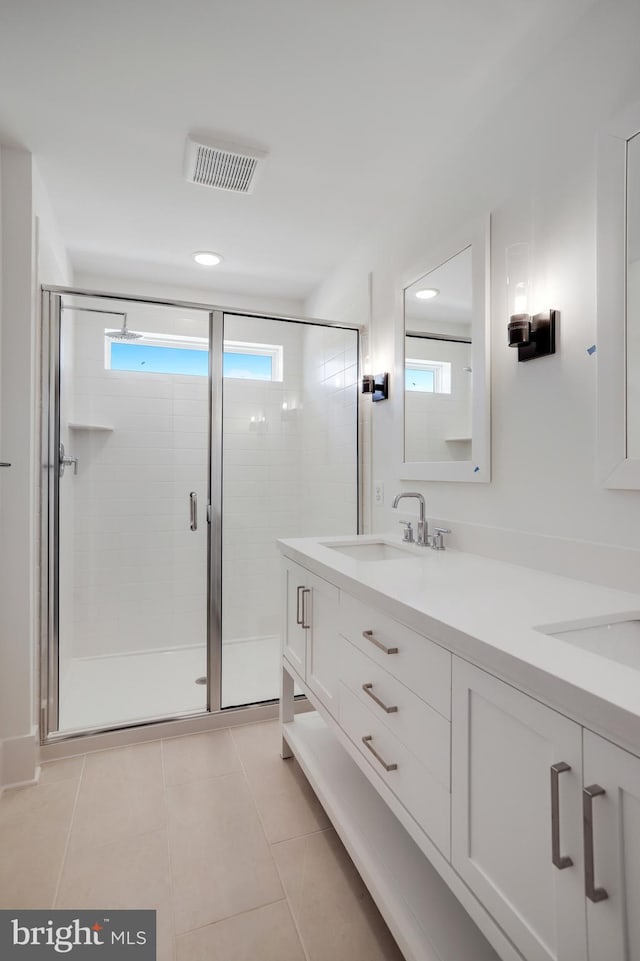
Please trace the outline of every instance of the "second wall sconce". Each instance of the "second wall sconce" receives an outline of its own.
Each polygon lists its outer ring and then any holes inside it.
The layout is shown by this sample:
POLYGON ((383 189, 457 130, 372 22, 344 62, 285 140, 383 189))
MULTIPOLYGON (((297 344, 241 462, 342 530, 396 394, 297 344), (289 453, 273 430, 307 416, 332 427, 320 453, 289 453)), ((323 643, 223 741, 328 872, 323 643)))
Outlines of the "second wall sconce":
POLYGON ((362 377, 362 394, 370 394, 373 402, 377 402, 383 400, 388 399, 388 395, 389 373, 382 373, 378 374, 367 374, 362 377))
POLYGON ((526 361, 555 353, 556 345, 556 323, 559 317, 559 311, 553 309, 532 316, 529 311, 530 290, 529 271, 529 249, 527 243, 518 243, 507 248, 507 291, 509 320, 508 325, 508 345, 518 349, 518 361, 526 361))

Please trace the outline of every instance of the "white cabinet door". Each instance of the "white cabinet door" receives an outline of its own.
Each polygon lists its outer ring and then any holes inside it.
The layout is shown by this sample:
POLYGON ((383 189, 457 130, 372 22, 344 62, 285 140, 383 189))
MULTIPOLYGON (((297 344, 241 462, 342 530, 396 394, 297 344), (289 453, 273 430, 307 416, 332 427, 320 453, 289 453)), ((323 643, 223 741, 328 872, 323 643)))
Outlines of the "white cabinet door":
POLYGON ((586 867, 585 886, 589 948, 589 961, 640 961, 640 759, 592 733, 584 731, 584 820, 586 867))
POLYGON ((581 806, 581 729, 577 724, 484 672, 455 657, 453 661, 452 712, 452 864, 528 961, 582 961, 587 957, 582 855, 581 806), (556 776, 558 818, 552 819, 552 765, 568 765, 556 776), (573 862, 562 869, 552 863, 553 820, 556 825, 557 855, 573 862))
POLYGON ((339 591, 335 586, 306 571, 306 592, 303 597, 303 607, 304 621, 307 626, 307 665, 306 678, 308 687, 335 717, 338 713, 337 702, 339 619, 339 591))
POLYGON ((283 655, 304 681, 306 662, 306 630, 303 616, 304 590, 308 589, 306 582, 308 572, 299 565, 289 560, 285 560, 282 567, 283 575, 283 607, 284 615, 282 628, 283 634, 282 640, 283 650, 283 655))

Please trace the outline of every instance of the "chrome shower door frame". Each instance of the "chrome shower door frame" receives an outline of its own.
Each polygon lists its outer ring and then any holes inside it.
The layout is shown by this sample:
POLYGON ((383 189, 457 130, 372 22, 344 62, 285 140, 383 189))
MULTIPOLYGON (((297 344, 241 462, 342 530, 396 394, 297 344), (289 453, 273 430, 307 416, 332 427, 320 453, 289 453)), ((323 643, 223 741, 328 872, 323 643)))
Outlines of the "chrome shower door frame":
POLYGON ((39 673, 40 709, 39 713, 40 741, 42 745, 119 730, 204 717, 221 711, 222 618, 221 613, 222 581, 222 400, 223 312, 208 305, 64 288, 43 287, 41 303, 42 333, 42 387, 40 507, 41 513, 40 536, 40 642, 39 673), (205 711, 165 715, 161 718, 89 728, 78 732, 59 732, 60 579, 59 536, 60 484, 59 465, 61 388, 60 379, 60 360, 62 295, 124 301, 171 307, 200 310, 209 317, 209 432, 207 524, 207 702, 205 711))

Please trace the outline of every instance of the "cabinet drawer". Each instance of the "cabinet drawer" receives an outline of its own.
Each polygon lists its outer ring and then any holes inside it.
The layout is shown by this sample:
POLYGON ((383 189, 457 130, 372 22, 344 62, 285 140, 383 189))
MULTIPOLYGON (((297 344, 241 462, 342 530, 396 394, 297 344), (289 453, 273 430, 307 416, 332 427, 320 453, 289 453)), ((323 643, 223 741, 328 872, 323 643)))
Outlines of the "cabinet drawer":
POLYGON ((356 748, 366 760, 375 774, 385 783, 448 860, 450 857, 450 794, 442 785, 378 719, 360 702, 353 692, 341 682, 339 688, 341 726, 356 748), (385 765, 398 765, 394 770, 385 770, 385 765))
POLYGON ((340 603, 340 622, 343 635, 373 660, 394 676, 446 718, 451 719, 451 654, 428 639, 373 608, 367 606, 347 594, 342 593, 340 603), (379 645, 387 649, 397 648, 397 653, 387 654, 379 645))
POLYGON ((439 782, 446 790, 450 791, 450 723, 439 713, 347 640, 341 637, 339 649, 339 678, 372 713, 380 721, 405 745, 439 782), (396 708, 395 711, 385 709, 396 708))

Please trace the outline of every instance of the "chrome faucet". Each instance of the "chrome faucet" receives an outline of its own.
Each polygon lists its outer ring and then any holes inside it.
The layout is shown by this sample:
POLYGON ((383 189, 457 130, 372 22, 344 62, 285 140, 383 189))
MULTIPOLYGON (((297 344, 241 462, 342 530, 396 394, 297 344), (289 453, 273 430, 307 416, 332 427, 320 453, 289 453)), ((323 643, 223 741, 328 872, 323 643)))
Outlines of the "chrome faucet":
POLYGON ((416 534, 416 544, 423 546, 429 546, 428 522, 425 519, 425 500, 422 494, 415 492, 398 493, 394 498, 391 508, 396 509, 399 503, 402 498, 417 498, 419 503, 419 516, 416 534))

